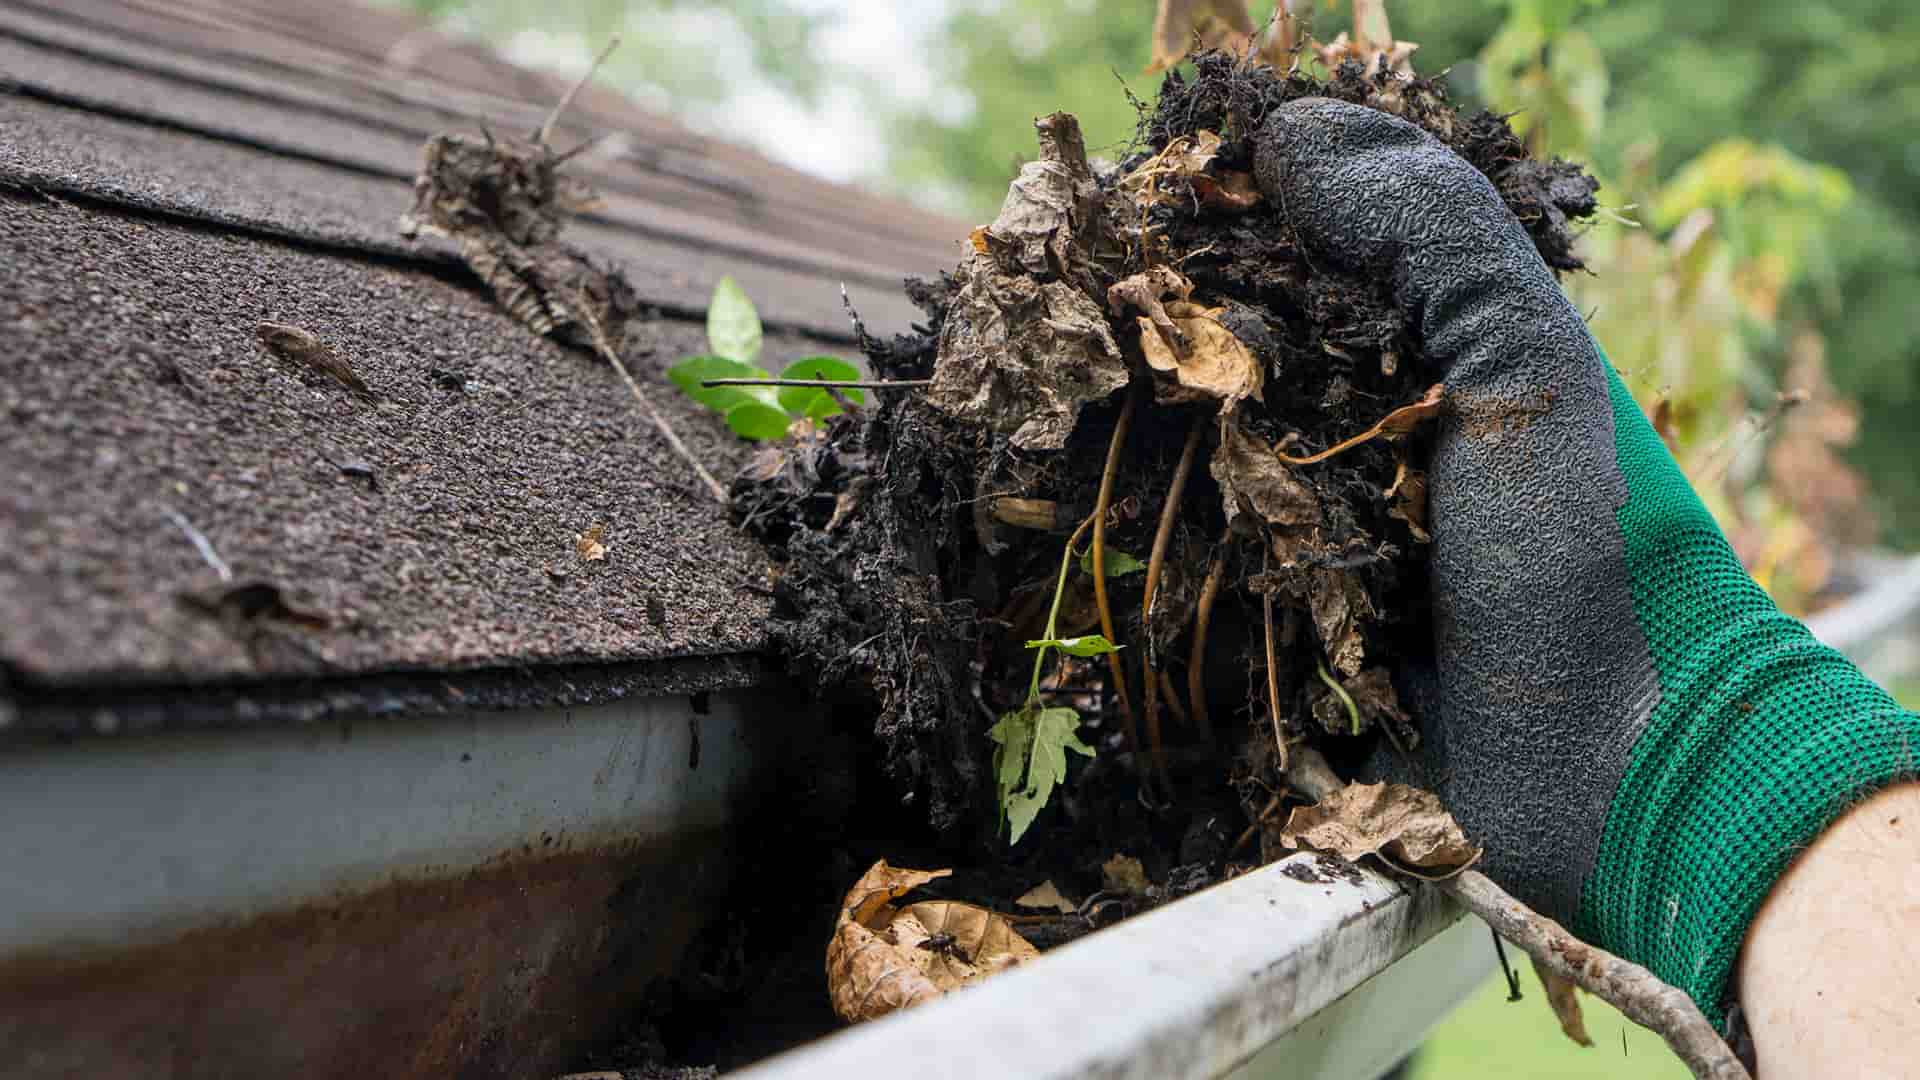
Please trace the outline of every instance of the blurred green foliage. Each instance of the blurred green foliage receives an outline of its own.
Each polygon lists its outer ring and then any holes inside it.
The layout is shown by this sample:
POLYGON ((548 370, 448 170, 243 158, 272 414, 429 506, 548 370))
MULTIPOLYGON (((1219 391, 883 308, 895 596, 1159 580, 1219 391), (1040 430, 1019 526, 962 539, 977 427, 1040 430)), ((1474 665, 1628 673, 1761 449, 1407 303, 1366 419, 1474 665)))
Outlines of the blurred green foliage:
MULTIPOLYGON (((823 72, 814 55, 814 37, 829 19, 825 14, 798 8, 785 0, 590 0, 551 5, 524 0, 384 0, 394 6, 416 12, 453 31, 486 39, 513 52, 530 34, 572 49, 581 65, 609 38, 620 34, 622 43, 601 69, 601 77, 644 92, 668 106, 724 102, 744 76, 752 75, 802 100, 813 101, 823 86, 823 72)), ((536 65, 555 64, 557 57, 533 53, 536 65)))

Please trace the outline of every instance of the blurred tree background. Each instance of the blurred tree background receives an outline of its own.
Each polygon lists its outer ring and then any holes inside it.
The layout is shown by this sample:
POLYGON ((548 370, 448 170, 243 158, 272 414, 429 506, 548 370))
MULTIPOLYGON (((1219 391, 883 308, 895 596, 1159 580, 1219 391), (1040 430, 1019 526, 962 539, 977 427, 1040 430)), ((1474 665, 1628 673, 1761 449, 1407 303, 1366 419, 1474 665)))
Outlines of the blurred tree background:
MULTIPOLYGON (((1566 282, 1600 339, 1672 441, 1755 573, 1791 607, 1805 606, 1828 578, 1832 550, 1874 540, 1920 549, 1920 471, 1911 467, 1920 394, 1920 324, 1902 300, 1920 288, 1920 80, 1909 74, 1909 43, 1920 43, 1920 6, 1891 0, 1449 0, 1388 0, 1396 38, 1418 42, 1417 70, 1442 73, 1463 105, 1512 112, 1537 149, 1587 161, 1614 216, 1586 239, 1593 274, 1566 282)), ((882 67, 843 64, 821 38, 851 14, 830 0, 587 0, 562 12, 521 0, 398 0, 459 30, 500 41, 518 59, 577 66, 612 31, 626 36, 606 75, 658 107, 724 132, 746 89, 812 106, 831 94, 858 100, 857 126, 880 136, 878 151, 840 173, 984 221, 1034 144, 1030 119, 1057 108, 1080 115, 1090 146, 1117 160, 1126 150, 1136 117, 1128 93, 1150 99, 1160 78, 1146 75, 1154 0, 936 0, 910 7, 919 41, 893 43, 882 67)), ((1328 39, 1352 19, 1346 0, 1319 0, 1309 27, 1328 39)), ((1254 0, 1253 17, 1266 18, 1271 0, 1254 0)))

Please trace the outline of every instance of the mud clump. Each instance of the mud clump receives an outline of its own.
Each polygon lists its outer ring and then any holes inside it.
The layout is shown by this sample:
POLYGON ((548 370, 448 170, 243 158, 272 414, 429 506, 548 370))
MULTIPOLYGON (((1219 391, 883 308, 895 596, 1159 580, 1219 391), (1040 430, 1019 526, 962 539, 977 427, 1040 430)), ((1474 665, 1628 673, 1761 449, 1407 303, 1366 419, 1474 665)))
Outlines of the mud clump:
POLYGON ((1346 63, 1326 81, 1202 54, 1190 79, 1170 74, 1123 161, 1102 169, 1088 162, 1075 119, 1060 113, 1037 121, 1041 155, 1022 169, 994 222, 975 231, 966 260, 949 276, 908 286, 927 318, 909 334, 882 341, 860 332, 872 368, 885 379, 931 379, 924 389, 887 391, 794 444, 764 450, 731 486, 733 516, 775 554, 776 641, 797 680, 875 720, 871 732, 904 812, 922 817, 949 847, 988 850, 1001 820, 988 729, 1028 698, 1033 652, 1056 605, 1059 636, 1105 633, 1122 647, 1116 658, 1065 656, 1041 684, 1045 705, 1072 707, 1096 756, 1076 765, 1011 860, 1048 867, 1062 889, 1099 890, 1098 862, 1120 849, 1142 856, 1153 880, 1199 884, 1268 854, 1285 747, 1307 740, 1349 760, 1385 738, 1406 748, 1420 737, 1395 684, 1427 648, 1424 440, 1446 397, 1385 282, 1346 276, 1312 260, 1253 181, 1251 135, 1270 111, 1298 97, 1325 96, 1388 111, 1426 128, 1489 177, 1553 268, 1579 269, 1572 230, 1595 211, 1595 181, 1566 162, 1535 160, 1500 117, 1458 114, 1438 83, 1346 63), (1090 520, 1108 573, 1102 602, 1084 537, 1056 599, 1064 546, 1090 520))

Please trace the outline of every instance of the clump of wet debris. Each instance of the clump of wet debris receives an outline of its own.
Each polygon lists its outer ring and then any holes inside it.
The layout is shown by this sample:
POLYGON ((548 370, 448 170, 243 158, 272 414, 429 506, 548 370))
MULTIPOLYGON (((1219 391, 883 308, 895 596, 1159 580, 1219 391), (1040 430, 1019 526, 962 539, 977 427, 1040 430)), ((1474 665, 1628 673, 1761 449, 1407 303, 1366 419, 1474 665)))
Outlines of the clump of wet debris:
POLYGON ((861 341, 878 376, 930 382, 829 419, 813 437, 764 451, 731 485, 731 512, 777 559, 775 637, 793 674, 828 699, 865 709, 904 813, 922 816, 955 851, 1006 851, 989 729, 1028 698, 1034 640, 1044 638, 1066 554, 1055 637, 1103 634, 1122 648, 1113 656, 1063 657, 1039 688, 1044 705, 1074 708, 1094 756, 1076 765, 1010 860, 1049 868, 1081 896, 1101 888, 1100 864, 1118 850, 1137 853, 1155 882, 1207 884, 1235 860, 1260 861, 1289 749, 1306 742, 1350 761, 1383 738, 1407 750, 1421 736, 1395 688, 1401 669, 1425 648, 1426 499, 1422 441, 1447 400, 1384 281, 1360 280, 1314 262, 1254 182, 1250 135, 1269 111, 1297 97, 1326 96, 1391 112, 1426 128, 1488 176, 1555 269, 1578 270, 1574 228, 1595 212, 1595 182, 1570 163, 1535 160, 1500 116, 1460 114, 1437 82, 1348 60, 1325 81, 1215 52, 1198 56, 1193 76, 1169 75, 1122 161, 1095 165, 1070 114, 1037 120, 1039 149, 955 272, 908 286, 927 319, 909 335, 861 341))

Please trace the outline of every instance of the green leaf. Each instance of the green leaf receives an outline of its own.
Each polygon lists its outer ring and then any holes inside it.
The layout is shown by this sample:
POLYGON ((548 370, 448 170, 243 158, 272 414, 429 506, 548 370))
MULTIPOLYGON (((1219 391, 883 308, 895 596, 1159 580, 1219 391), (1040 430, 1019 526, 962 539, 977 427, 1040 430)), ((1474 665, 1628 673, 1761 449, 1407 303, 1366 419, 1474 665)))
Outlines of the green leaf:
MULTIPOLYGON (((784 387, 779 389, 779 403, 790 415, 816 420, 839 414, 842 410, 830 393, 823 389, 806 387, 784 387)), ((823 379, 842 382, 855 381, 861 377, 860 371, 848 362, 832 356, 814 356, 795 361, 782 371, 780 377, 784 379, 823 379)), ((848 389, 840 392, 856 404, 865 404, 864 392, 857 389, 848 389)))
POLYGON ((1003 796, 1003 802, 1010 829, 1010 843, 1017 843, 1049 799, 1054 788, 1065 781, 1067 773, 1066 750, 1071 749, 1091 758, 1096 752, 1078 738, 1079 716, 1073 708, 1055 707, 1034 712, 1029 708, 1020 711, 1019 730, 1032 732, 1025 788, 1003 796))
POLYGON ((739 403, 726 411, 726 419, 730 428, 742 437, 757 441, 778 440, 786 435, 791 419, 784 411, 758 400, 750 400, 739 403))
POLYGON ((751 301, 731 276, 724 276, 715 288, 707 315, 707 332, 710 349, 720 355, 749 365, 756 360, 762 344, 762 325, 751 301))
MULTIPOLYGON (((1146 564, 1127 552, 1107 547, 1104 554, 1106 575, 1111 578, 1123 576, 1146 569, 1146 564)), ((1080 554, 1079 563, 1082 571, 1091 577, 1094 573, 1091 550, 1080 554)))
POLYGON ((1030 640, 1025 643, 1027 648, 1035 648, 1052 647, 1073 656, 1084 657, 1103 655, 1119 651, 1121 647, 1114 644, 1100 634, 1094 634, 1062 639, 1053 638, 1030 640))
POLYGON ((1022 792, 1015 794, 1008 799, 1004 807, 1009 827, 1009 845, 1017 844, 1046 803, 1046 796, 1036 796, 1029 793, 1022 792))
POLYGON ((684 358, 669 368, 667 374, 669 379, 695 401, 717 412, 725 413, 743 402, 758 401, 772 406, 776 400, 771 387, 702 387, 701 382, 706 379, 729 378, 769 378, 769 374, 761 368, 722 356, 708 354, 684 358))

